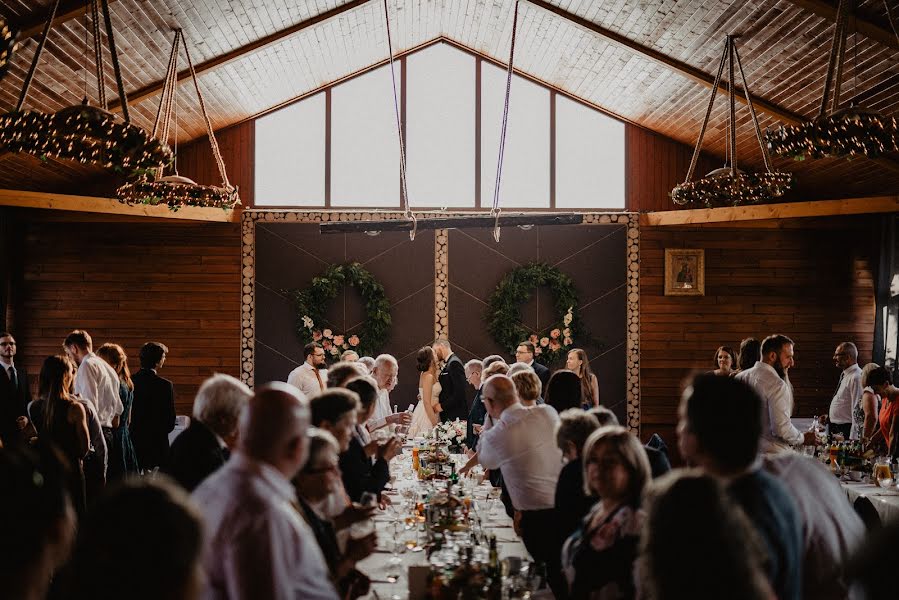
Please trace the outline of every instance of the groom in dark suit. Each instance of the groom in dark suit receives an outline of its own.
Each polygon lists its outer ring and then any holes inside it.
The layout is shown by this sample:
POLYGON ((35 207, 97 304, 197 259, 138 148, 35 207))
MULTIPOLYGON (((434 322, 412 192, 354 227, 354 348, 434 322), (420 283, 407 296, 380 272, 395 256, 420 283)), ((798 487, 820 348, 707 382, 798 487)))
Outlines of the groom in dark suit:
POLYGON ((452 421, 456 419, 465 420, 468 414, 468 409, 465 391, 467 386, 464 365, 460 358, 452 352, 450 344, 447 340, 438 339, 432 346, 438 359, 444 362, 444 366, 440 373, 438 378, 441 388, 439 399, 442 410, 440 418, 442 422, 452 421))

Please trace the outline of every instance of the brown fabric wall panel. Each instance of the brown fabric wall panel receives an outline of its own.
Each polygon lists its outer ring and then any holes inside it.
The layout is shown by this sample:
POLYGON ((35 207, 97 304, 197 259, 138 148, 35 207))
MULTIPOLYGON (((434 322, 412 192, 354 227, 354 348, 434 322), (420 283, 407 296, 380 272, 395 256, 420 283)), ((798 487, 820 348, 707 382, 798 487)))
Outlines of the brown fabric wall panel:
MULTIPOLYGON (((302 362, 302 345, 295 332, 296 316, 292 305, 281 290, 302 289, 331 265, 358 261, 382 284, 391 303, 392 326, 387 344, 383 351, 394 355, 400 363, 399 385, 392 395, 392 401, 403 409, 417 396, 418 373, 415 368, 415 352, 433 339, 434 303, 434 235, 431 231, 419 233, 413 242, 405 232, 386 232, 374 237, 361 234, 321 236, 317 223, 256 223, 256 343, 255 384, 286 379, 290 371, 302 362)), ((364 305, 357 292, 351 287, 345 287, 327 310, 324 325, 344 334, 360 333, 365 317, 364 305)))
MULTIPOLYGON (((450 337, 456 351, 464 360, 496 353, 514 361, 507 349, 498 347, 486 330, 485 319, 486 303, 501 279, 512 269, 533 262, 544 262, 555 266, 571 277, 579 291, 581 317, 595 340, 602 342, 602 348, 586 339, 575 340, 590 356, 592 365, 599 373, 603 404, 612 407, 623 423, 626 415, 625 379, 626 301, 626 227, 616 224, 602 225, 536 227, 528 231, 512 228, 504 229, 499 243, 495 243, 489 230, 453 230, 449 232, 449 315, 450 337)), ((547 328, 560 318, 553 306, 554 300, 549 290, 542 288, 533 292, 531 298, 521 306, 520 319, 525 326, 538 331, 547 328)), ((553 368, 565 367, 561 363, 553 368)))

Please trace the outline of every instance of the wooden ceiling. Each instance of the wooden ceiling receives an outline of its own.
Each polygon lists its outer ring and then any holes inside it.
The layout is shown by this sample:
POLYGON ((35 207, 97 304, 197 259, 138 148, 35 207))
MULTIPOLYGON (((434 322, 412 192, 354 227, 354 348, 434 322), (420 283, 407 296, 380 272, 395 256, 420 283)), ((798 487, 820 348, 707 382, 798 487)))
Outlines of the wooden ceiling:
MULTIPOLYGON (((639 125, 690 145, 696 141, 726 33, 740 33, 738 45, 752 94, 768 108, 760 111, 761 128, 816 115, 822 92, 836 0, 614 0, 535 0, 521 2, 515 64, 520 71, 639 125)), ((264 3, 241 0, 190 2, 175 0, 114 0, 110 5, 126 90, 135 101, 130 104, 132 119, 141 126, 152 127, 174 27, 183 27, 216 130, 242 121, 381 61, 388 57, 382 0, 270 0, 264 3)), ((389 12, 395 52, 402 52, 443 37, 489 58, 506 61, 510 42, 514 0, 390 0, 389 12)), ((861 32, 849 35, 844 72, 843 97, 890 115, 899 114, 899 42, 890 27, 884 0, 859 0, 851 27, 861 32)), ((60 11, 66 18, 52 32, 26 106, 52 112, 95 95, 93 59, 85 53, 85 17, 76 10, 85 3, 64 0, 60 11)), ((899 156, 884 160, 776 162, 776 166, 815 181, 821 197, 893 193, 899 190, 899 156)), ((36 35, 24 42, 0 88, 0 111, 13 108, 36 45, 36 35)), ((203 136, 205 129, 191 86, 181 83, 178 114, 180 142, 203 136)), ((48 1, 0 0, 0 12, 35 33, 48 11, 48 1)), ((737 104, 739 163, 758 168, 762 160, 745 104, 737 104)), ((0 187, 30 187, 22 177, 42 177, 29 172, 29 158, 0 157, 0 187)), ((723 158, 727 106, 723 95, 717 99, 704 148, 723 158)), ((49 183, 66 180, 74 168, 54 163, 42 163, 49 183)), ((899 20, 899 1, 890 0, 894 18, 899 20)), ((107 86, 114 91, 111 66, 107 86)))

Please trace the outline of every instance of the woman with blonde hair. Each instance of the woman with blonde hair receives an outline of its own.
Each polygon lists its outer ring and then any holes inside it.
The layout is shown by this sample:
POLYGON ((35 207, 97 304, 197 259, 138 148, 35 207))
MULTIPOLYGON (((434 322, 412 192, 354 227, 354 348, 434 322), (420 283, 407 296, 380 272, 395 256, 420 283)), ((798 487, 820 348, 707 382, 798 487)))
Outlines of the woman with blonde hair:
POLYGON ((566 363, 566 369, 577 374, 581 382, 581 408, 588 409, 600 405, 600 394, 597 376, 592 372, 586 352, 578 347, 568 352, 566 363))
POLYGON ((128 474, 140 472, 135 450, 130 435, 131 410, 134 397, 134 387, 124 350, 119 344, 105 343, 95 353, 111 366, 119 378, 119 396, 123 406, 118 426, 113 429, 113 446, 110 450, 107 471, 108 480, 113 481, 121 478, 128 474))
POLYGON ((873 362, 865 365, 862 370, 861 379, 863 390, 862 397, 853 409, 853 427, 859 440, 866 444, 873 437, 878 425, 878 416, 880 404, 880 397, 867 382, 869 374, 880 366, 873 362))

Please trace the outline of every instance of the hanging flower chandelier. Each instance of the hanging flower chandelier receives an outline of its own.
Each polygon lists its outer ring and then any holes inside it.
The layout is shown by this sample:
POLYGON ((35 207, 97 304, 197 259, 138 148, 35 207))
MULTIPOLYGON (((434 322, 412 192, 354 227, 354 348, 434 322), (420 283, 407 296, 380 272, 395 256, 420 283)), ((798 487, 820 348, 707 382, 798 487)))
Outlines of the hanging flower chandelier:
MULTIPOLYGON (((840 91, 846 42, 846 25, 850 11, 850 0, 840 0, 836 20, 821 106, 817 117, 810 121, 797 125, 785 126, 773 131, 766 131, 766 139, 769 150, 777 155, 792 157, 800 161, 808 156, 812 158, 865 156, 876 158, 886 153, 899 150, 899 129, 896 118, 884 116, 874 111, 852 106, 840 109, 840 91), (827 107, 829 98, 831 102, 829 113, 827 107)), ((889 6, 887 3, 887 14, 893 24, 889 6)))
MULTIPOLYGON (((229 183, 224 164, 200 88, 186 42, 184 48, 190 72, 204 118, 211 147, 222 181, 222 186, 199 185, 192 180, 177 174, 177 158, 172 163, 174 175, 163 176, 163 168, 156 169, 152 181, 145 171, 137 181, 127 183, 117 189, 117 196, 121 202, 128 204, 165 204, 175 211, 184 206, 216 207, 228 210, 240 204, 237 188, 229 183)), ((168 138, 176 105, 176 96, 179 48, 184 38, 182 29, 176 29, 159 106, 153 128, 152 137, 164 140, 168 138)))
POLYGON ((60 0, 55 0, 53 4, 14 111, 0 115, 0 148, 6 151, 28 153, 41 158, 57 158, 97 165, 127 174, 144 171, 162 166, 171 160, 171 151, 166 145, 154 139, 144 130, 130 123, 127 101, 121 76, 107 0, 93 0, 91 4, 97 77, 100 108, 89 106, 86 97, 83 104, 65 108, 54 114, 22 110, 59 6, 60 0), (102 9, 114 72, 121 101, 123 120, 107 111, 100 30, 100 3, 102 9))
POLYGON ((685 181, 672 189, 670 196, 677 205, 702 204, 708 207, 747 204, 766 202, 781 196, 792 186, 792 174, 772 171, 767 150, 762 143, 761 133, 742 65, 733 36, 728 34, 704 119, 685 181), (702 144, 726 62, 729 69, 728 91, 729 99, 727 165, 713 171, 701 179, 692 181, 702 144), (763 158, 765 169, 764 173, 748 173, 737 169, 735 107, 735 65, 739 68, 748 105, 763 158))

